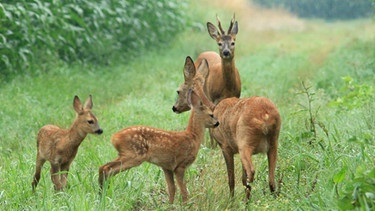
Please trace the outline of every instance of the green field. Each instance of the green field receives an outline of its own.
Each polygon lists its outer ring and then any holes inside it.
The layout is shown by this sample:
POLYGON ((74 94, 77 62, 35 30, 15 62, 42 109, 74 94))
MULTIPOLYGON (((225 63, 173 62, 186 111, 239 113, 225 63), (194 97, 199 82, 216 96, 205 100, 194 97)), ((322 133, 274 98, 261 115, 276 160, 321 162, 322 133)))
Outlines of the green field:
POLYGON ((203 8, 196 2, 189 5, 187 13, 193 17, 196 27, 187 27, 184 32, 170 42, 170 46, 156 49, 143 54, 125 64, 115 64, 104 67, 91 65, 58 65, 48 72, 29 76, 18 76, 11 81, 0 83, 0 210, 165 210, 173 207, 177 210, 270 210, 335 210, 348 209, 369 210, 375 208, 375 57, 375 25, 373 20, 358 20, 342 22, 324 22, 320 20, 301 20, 279 11, 255 11, 242 5, 235 9, 206 4, 203 8), (103 196, 98 195, 98 167, 118 156, 110 141, 111 135, 122 128, 133 125, 146 125, 171 130, 183 130, 187 124, 189 112, 178 115, 173 113, 171 108, 177 96, 175 91, 183 80, 182 70, 186 56, 197 57, 200 52, 208 50, 217 51, 216 42, 209 37, 204 25, 208 20, 216 24, 215 17, 218 13, 226 29, 234 10, 239 24, 239 31, 236 44, 236 63, 242 79, 242 97, 260 95, 268 97, 278 106, 282 119, 276 175, 279 191, 278 198, 271 195, 268 188, 267 158, 263 155, 253 156, 256 170, 255 180, 252 186, 252 199, 248 205, 243 203, 245 196, 241 181, 242 172, 239 157, 235 157, 236 181, 235 198, 229 198, 225 163, 219 148, 210 148, 208 134, 195 162, 187 171, 185 177, 189 193, 188 205, 182 205, 179 191, 174 205, 169 205, 167 191, 163 173, 159 167, 147 163, 119 174, 110 180, 110 188, 103 196), (75 118, 72 104, 74 94, 85 100, 89 94, 93 94, 93 113, 97 116, 104 131, 101 136, 89 135, 83 142, 71 167, 68 180, 69 188, 63 192, 54 192, 49 172, 49 163, 45 164, 39 185, 33 194, 31 187, 36 155, 36 135, 40 127, 46 124, 54 124, 68 128, 75 118))

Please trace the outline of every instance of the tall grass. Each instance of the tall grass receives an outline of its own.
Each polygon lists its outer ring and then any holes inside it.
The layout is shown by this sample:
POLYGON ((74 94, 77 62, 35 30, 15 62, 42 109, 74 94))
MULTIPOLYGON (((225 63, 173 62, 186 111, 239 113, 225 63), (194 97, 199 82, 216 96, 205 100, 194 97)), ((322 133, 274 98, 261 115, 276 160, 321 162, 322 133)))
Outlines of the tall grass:
POLYGON ((268 186, 266 156, 258 155, 254 157, 256 172, 251 201, 248 205, 243 203, 244 193, 241 183, 241 165, 238 157, 235 158, 236 189, 234 198, 230 200, 224 160, 219 148, 211 149, 202 145, 196 161, 187 171, 186 178, 189 195, 188 205, 182 205, 180 195, 173 205, 169 205, 163 171, 152 164, 145 164, 118 175, 109 181, 109 190, 102 195, 98 196, 98 167, 116 157, 116 152, 109 141, 111 134, 127 126, 143 124, 171 130, 183 130, 187 124, 188 114, 173 115, 171 108, 174 102, 176 89, 183 80, 182 70, 185 57, 190 54, 194 59, 201 50, 216 50, 216 45, 203 28, 206 21, 213 21, 218 10, 223 23, 231 18, 233 11, 211 5, 209 10, 195 1, 188 7, 197 14, 195 28, 186 28, 186 32, 173 39, 170 48, 150 51, 126 64, 111 65, 107 67, 83 66, 78 64, 69 66, 59 65, 51 71, 34 76, 19 76, 1 87, 0 98, 0 206, 2 210, 158 210, 174 208, 178 210, 266 210, 338 210, 374 208, 374 157, 375 145, 374 84, 374 24, 367 19, 348 22, 326 23, 318 21, 305 21, 303 30, 276 30, 252 31, 242 27, 249 18, 243 14, 237 15, 240 29, 237 39, 236 62, 243 84, 242 97, 257 95, 267 96, 276 103, 282 116, 282 127, 279 145, 279 157, 276 171, 280 194, 276 198, 269 193, 268 186), (76 94, 83 98, 89 94, 93 94, 94 110, 104 131, 101 136, 89 135, 82 144, 69 172, 69 187, 65 192, 54 193, 49 173, 49 165, 44 165, 41 181, 34 194, 31 190, 31 181, 35 166, 36 146, 35 136, 40 126, 50 123, 68 127, 74 118, 72 99, 76 94), (316 131, 310 130, 313 123, 316 131))

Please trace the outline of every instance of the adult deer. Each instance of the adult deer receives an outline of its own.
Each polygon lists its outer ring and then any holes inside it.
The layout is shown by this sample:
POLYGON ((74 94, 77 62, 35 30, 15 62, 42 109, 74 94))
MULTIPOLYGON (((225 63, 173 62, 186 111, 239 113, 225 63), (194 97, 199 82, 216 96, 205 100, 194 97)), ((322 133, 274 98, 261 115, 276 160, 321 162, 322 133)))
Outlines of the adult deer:
POLYGON ((91 111, 93 106, 92 98, 91 94, 83 106, 78 96, 74 96, 73 105, 77 117, 69 129, 63 129, 54 125, 44 125, 39 131, 37 138, 37 148, 36 169, 33 180, 32 185, 34 191, 40 180, 41 171, 42 167, 47 160, 50 162, 51 166, 50 172, 52 181, 54 185, 55 190, 60 191, 66 186, 69 168, 76 155, 80 145, 89 132, 90 133, 102 134, 103 130, 101 129, 95 116, 91 111))
MULTIPOLYGON (((209 74, 204 85, 204 92, 208 99, 215 104, 217 104, 223 99, 231 97, 240 97, 241 91, 241 84, 239 72, 235 65, 234 55, 236 36, 238 32, 238 23, 233 15, 227 34, 223 29, 220 21, 218 17, 217 18, 219 30, 210 22, 207 23, 208 34, 218 43, 220 56, 215 52, 209 51, 201 53, 196 60, 195 67, 199 68, 200 63, 205 59, 208 64, 209 74)), ((183 108, 177 109, 173 107, 172 110, 177 113, 188 111, 190 109, 187 105, 183 108)))
MULTIPOLYGON (((281 118, 275 105, 267 98, 255 96, 248 98, 227 98, 222 100, 215 106, 205 95, 203 88, 207 75, 211 73, 207 71, 207 61, 202 60, 198 72, 192 71, 184 73, 185 82, 178 88, 178 98, 174 106, 177 111, 184 108, 187 100, 187 92, 191 89, 200 96, 205 105, 214 109, 214 115, 221 125, 214 129, 210 129, 210 132, 221 148, 227 166, 228 182, 231 196, 234 196, 234 154, 239 153, 242 164, 243 171, 242 180, 243 184, 246 188, 246 199, 250 199, 251 185, 254 179, 255 169, 252 162, 251 156, 258 153, 266 153, 268 158, 269 174, 269 187, 272 193, 276 190, 275 178, 274 180, 277 156, 278 139, 281 125, 281 118)), ((186 63, 193 63, 190 57, 187 57, 186 63)))
MULTIPOLYGON (((235 46, 236 36, 238 32, 238 23, 233 15, 227 34, 223 29, 220 21, 218 17, 217 18, 219 30, 210 22, 207 23, 207 27, 209 35, 217 42, 219 48, 219 52, 221 59, 221 64, 215 64, 211 67, 210 65, 210 73, 207 78, 204 86, 204 90, 207 95, 208 99, 216 105, 223 99, 231 97, 240 97, 241 91, 241 83, 239 73, 236 67, 234 58, 235 54, 235 46)), ((199 62, 199 59, 196 61, 199 62)))
MULTIPOLYGON (((118 152, 118 157, 114 160, 100 167, 99 172, 99 179, 100 189, 102 193, 104 183, 109 177, 146 162, 152 163, 162 168, 164 172, 168 188, 169 198, 169 203, 173 204, 175 193, 175 185, 174 178, 175 176, 182 196, 183 203, 187 202, 188 194, 186 186, 183 180, 186 168, 192 164, 196 158, 199 149, 204 137, 204 128, 218 127, 219 123, 213 116, 212 110, 203 105, 199 97, 191 90, 187 95, 187 102, 192 108, 187 129, 184 131, 175 132, 144 126, 135 126, 126 128, 114 134, 111 139, 113 145, 118 152)), ((194 64, 190 65, 185 65, 185 70, 189 72, 191 68, 195 69, 194 64)))

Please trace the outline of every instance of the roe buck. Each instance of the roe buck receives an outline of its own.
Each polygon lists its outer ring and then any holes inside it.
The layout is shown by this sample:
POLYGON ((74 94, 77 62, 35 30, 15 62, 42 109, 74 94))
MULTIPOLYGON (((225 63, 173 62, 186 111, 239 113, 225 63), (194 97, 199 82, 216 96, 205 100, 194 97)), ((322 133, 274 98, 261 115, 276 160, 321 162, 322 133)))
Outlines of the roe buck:
MULTIPOLYGON (((243 172, 242 180, 243 184, 246 188, 246 198, 249 199, 251 188, 250 184, 254 179, 255 170, 251 158, 252 155, 259 153, 267 153, 268 158, 269 176, 269 186, 272 193, 276 190, 275 178, 275 173, 277 154, 278 140, 281 124, 281 118, 275 105, 267 98, 255 96, 248 98, 231 98, 223 99, 219 104, 215 105, 206 97, 202 87, 205 79, 210 72, 203 66, 207 66, 207 62, 202 62, 196 74, 195 70, 188 72, 184 71, 185 83, 179 87, 178 91, 179 95, 174 107, 177 112, 181 108, 187 103, 187 92, 191 89, 201 97, 203 103, 207 106, 214 109, 214 115, 221 124, 215 129, 210 129, 210 133, 220 146, 227 166, 228 181, 230 190, 230 195, 234 196, 234 154, 239 153, 242 164, 243 172)), ((188 63, 193 64, 191 58, 187 56, 188 63)))
MULTIPOLYGON (((210 36, 218 42, 220 56, 214 51, 209 51, 201 53, 196 60, 195 66, 197 69, 204 59, 208 65, 209 74, 204 85, 204 92, 208 99, 215 104, 219 103, 223 99, 231 97, 240 97, 241 91, 241 83, 239 73, 235 66, 234 55, 236 35, 238 31, 238 24, 233 15, 228 32, 226 34, 222 28, 220 20, 217 17, 220 33, 212 23, 208 22, 207 27, 210 36)), ((186 104, 184 107, 176 108, 173 107, 172 110, 177 113, 181 113, 189 110, 190 109, 186 104)))
POLYGON ((39 131, 37 138, 37 148, 36 169, 32 184, 33 189, 34 191, 40 179, 42 166, 48 160, 51 165, 50 173, 53 184, 56 191, 62 190, 66 186, 69 168, 77 153, 78 148, 89 132, 90 133, 102 134, 103 130, 101 129, 95 116, 91 111, 93 105, 91 94, 83 106, 78 96, 74 96, 73 106, 76 113, 76 118, 75 120, 69 129, 63 129, 53 125, 44 125, 39 131))
POLYGON ((174 132, 145 126, 134 126, 126 128, 114 134, 110 140, 118 152, 118 157, 114 160, 104 165, 99 168, 99 176, 100 192, 103 192, 103 184, 108 178, 133 167, 138 166, 144 162, 149 162, 161 167, 163 169, 168 188, 169 198, 169 203, 173 203, 176 189, 174 179, 175 175, 181 193, 183 202, 187 201, 188 194, 186 186, 183 180, 186 168, 192 164, 196 158, 199 149, 204 137, 204 132, 205 128, 216 127, 220 124, 213 116, 211 110, 202 104, 199 97, 191 90, 187 97, 192 109, 187 128, 185 131, 174 132))
MULTIPOLYGON (((238 32, 238 23, 233 15, 227 34, 223 29, 220 21, 218 17, 217 18, 219 30, 210 22, 207 23, 207 27, 209 35, 216 41, 219 47, 219 52, 221 59, 221 63, 211 64, 209 62, 209 74, 204 85, 204 90, 208 98, 216 105, 223 99, 231 97, 240 97, 241 91, 241 82, 239 73, 236 67, 234 58, 235 54, 235 46, 236 36, 238 32)), ((200 63, 198 58, 197 62, 200 63)))

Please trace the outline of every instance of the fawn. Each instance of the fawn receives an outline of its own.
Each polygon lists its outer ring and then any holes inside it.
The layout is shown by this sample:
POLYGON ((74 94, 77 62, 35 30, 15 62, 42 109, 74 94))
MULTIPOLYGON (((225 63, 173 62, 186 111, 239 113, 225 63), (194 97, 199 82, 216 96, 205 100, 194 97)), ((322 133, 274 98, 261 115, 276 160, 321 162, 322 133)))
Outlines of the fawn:
POLYGON ((33 191, 36 188, 40 179, 41 171, 43 164, 48 160, 51 165, 50 174, 51 172, 51 177, 55 190, 60 191, 66 187, 69 168, 77 153, 78 148, 89 132, 90 133, 102 134, 103 132, 99 125, 96 116, 91 112, 92 106, 93 108, 92 96, 90 95, 83 106, 78 96, 74 96, 73 106, 76 113, 76 118, 75 120, 69 129, 63 129, 54 125, 44 125, 39 131, 37 138, 37 148, 36 169, 32 184, 33 191))
MULTIPOLYGON (((211 73, 201 66, 207 66, 207 61, 202 60, 197 73, 195 70, 184 72, 185 81, 178 89, 179 94, 174 107, 177 110, 184 107, 186 103, 187 92, 191 89, 201 97, 203 104, 212 109, 214 108, 214 115, 221 124, 216 128, 210 129, 210 133, 220 146, 227 166, 228 181, 230 190, 230 195, 234 196, 234 154, 239 153, 242 164, 243 170, 242 182, 245 187, 246 199, 250 199, 250 194, 251 188, 250 184, 254 179, 255 170, 251 158, 252 154, 262 153, 266 153, 268 157, 269 175, 269 185, 271 192, 275 192, 276 186, 274 177, 276 167, 278 140, 281 124, 281 117, 275 105, 268 98, 255 96, 248 98, 226 98, 216 105, 206 97, 203 88, 207 75, 211 73)), ((185 63, 193 63, 190 57, 187 57, 185 63)))
MULTIPOLYGON (((185 131, 167 131, 151 127, 143 126, 134 126, 126 128, 114 134, 110 140, 118 152, 118 157, 114 160, 104 165, 99 168, 99 178, 100 190, 102 193, 104 183, 108 178, 133 167, 138 166, 144 162, 149 162, 161 167, 163 169, 168 188, 169 198, 169 204, 173 203, 176 189, 174 179, 175 176, 181 193, 183 202, 186 203, 188 196, 186 185, 183 180, 186 168, 192 164, 196 158, 199 149, 204 137, 204 132, 205 128, 217 127, 219 123, 212 114, 212 110, 203 105, 200 99, 193 91, 189 91, 187 98, 188 103, 192 108, 187 128, 185 131)), ((193 64, 192 66, 185 66, 185 68, 196 68, 193 64)))

